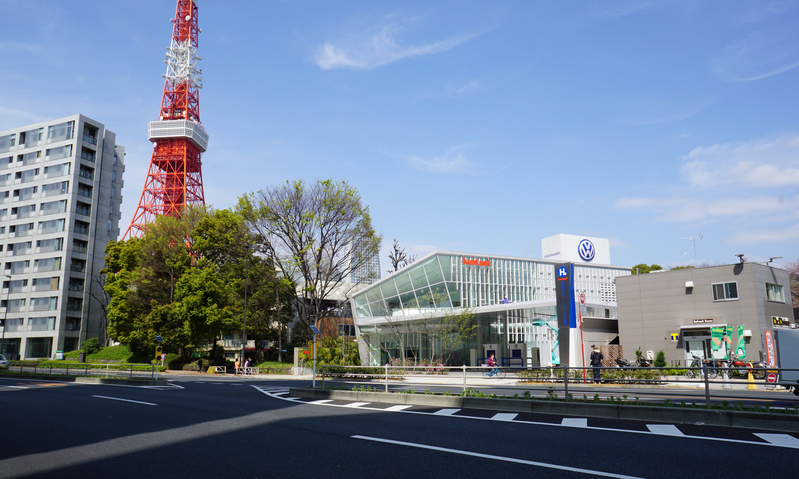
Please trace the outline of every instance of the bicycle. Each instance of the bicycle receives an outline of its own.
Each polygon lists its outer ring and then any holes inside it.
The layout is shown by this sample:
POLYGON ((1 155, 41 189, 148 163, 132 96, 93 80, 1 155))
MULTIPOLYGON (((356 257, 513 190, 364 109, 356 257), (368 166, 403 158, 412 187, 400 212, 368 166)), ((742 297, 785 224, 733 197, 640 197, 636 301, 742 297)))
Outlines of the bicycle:
POLYGON ((506 377, 507 371, 498 367, 488 367, 486 371, 484 372, 484 376, 489 377, 495 377, 499 379, 506 377))
POLYGON ((704 360, 692 353, 693 360, 689 368, 684 374, 685 378, 691 379, 702 376, 704 371, 707 375, 708 379, 715 379, 719 372, 716 368, 712 366, 712 361, 704 360))

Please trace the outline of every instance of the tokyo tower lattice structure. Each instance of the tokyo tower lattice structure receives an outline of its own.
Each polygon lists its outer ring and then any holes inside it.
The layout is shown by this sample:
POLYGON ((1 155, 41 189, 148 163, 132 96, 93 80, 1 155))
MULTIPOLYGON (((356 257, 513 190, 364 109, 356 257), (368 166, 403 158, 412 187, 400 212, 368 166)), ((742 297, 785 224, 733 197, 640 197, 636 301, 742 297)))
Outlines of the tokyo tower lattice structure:
POLYGON ((198 66, 200 59, 197 55, 199 29, 197 0, 177 0, 171 44, 166 53, 166 70, 163 94, 158 120, 148 123, 148 138, 153 144, 153 150, 147 175, 137 209, 122 239, 126 239, 140 236, 149 224, 154 222, 159 215, 181 216, 189 205, 205 205, 201 166, 201 154, 207 150, 208 137, 200 121, 199 108, 199 90, 202 86, 201 70, 198 66))

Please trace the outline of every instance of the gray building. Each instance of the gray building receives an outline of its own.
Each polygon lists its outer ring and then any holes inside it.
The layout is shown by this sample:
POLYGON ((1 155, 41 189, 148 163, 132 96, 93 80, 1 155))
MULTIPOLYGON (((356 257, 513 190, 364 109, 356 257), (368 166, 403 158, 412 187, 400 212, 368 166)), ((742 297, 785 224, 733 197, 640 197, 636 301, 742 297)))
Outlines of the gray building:
POLYGON ((102 336, 104 323, 102 302, 104 297, 98 271, 104 267, 104 250, 109 240, 118 238, 124 155, 124 148, 115 144, 115 134, 105 129, 104 125, 80 114, 0 132, 0 255, 3 259, 2 304, 0 312, 5 320, 1 353, 24 358, 53 357, 57 351, 77 350, 85 339, 102 336))
POLYGON ((689 363, 693 353, 703 358, 720 357, 728 350, 737 350, 739 326, 742 326, 746 359, 751 360, 768 359, 768 343, 773 329, 795 327, 790 294, 790 278, 786 270, 762 264, 743 261, 737 264, 656 272, 615 278, 618 303, 618 322, 620 343, 628 355, 638 348, 653 355, 661 350, 665 351, 668 365, 689 363), (710 329, 728 326, 729 343, 714 353, 710 329))

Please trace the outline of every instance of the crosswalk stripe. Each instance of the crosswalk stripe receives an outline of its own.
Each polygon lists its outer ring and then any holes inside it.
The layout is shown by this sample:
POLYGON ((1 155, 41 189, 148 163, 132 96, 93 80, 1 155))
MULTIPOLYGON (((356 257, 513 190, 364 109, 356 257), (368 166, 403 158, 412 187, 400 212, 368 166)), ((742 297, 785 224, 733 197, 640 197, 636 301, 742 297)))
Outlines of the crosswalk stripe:
POLYGON ((799 448, 799 439, 789 435, 785 434, 756 433, 755 433, 755 435, 768 442, 775 445, 791 447, 795 448, 799 448))
POLYGON ((561 424, 565 426, 580 427, 586 427, 588 426, 587 422, 587 418, 563 418, 561 424))
POLYGON ((506 421, 511 421, 519 415, 515 413, 498 413, 491 417, 495 420, 506 421))
POLYGON ((356 408, 370 404, 369 402, 354 402, 356 403, 351 403, 344 406, 345 407, 356 408))
POLYGON ((672 425, 649 425, 648 423, 647 428, 653 433, 662 435, 681 436, 685 436, 676 426, 672 425))
POLYGON ((323 399, 321 400, 317 400, 309 402, 309 404, 323 404, 333 401, 329 399, 323 399))
POLYGON ((384 409, 386 411, 401 411, 408 408, 413 407, 410 405, 394 405, 384 409))
POLYGON ((461 410, 459 409, 442 409, 432 414, 439 415, 449 416, 452 415, 461 410))

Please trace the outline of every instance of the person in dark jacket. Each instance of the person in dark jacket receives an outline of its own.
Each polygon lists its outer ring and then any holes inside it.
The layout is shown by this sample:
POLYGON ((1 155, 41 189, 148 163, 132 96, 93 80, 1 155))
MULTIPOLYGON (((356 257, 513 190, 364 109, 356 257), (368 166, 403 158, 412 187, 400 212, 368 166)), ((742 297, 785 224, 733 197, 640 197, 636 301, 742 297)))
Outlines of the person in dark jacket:
POLYGON ((590 356, 590 360, 593 371, 593 377, 595 382, 599 382, 601 379, 601 373, 602 361, 604 358, 598 347, 596 345, 592 345, 593 350, 590 356))

